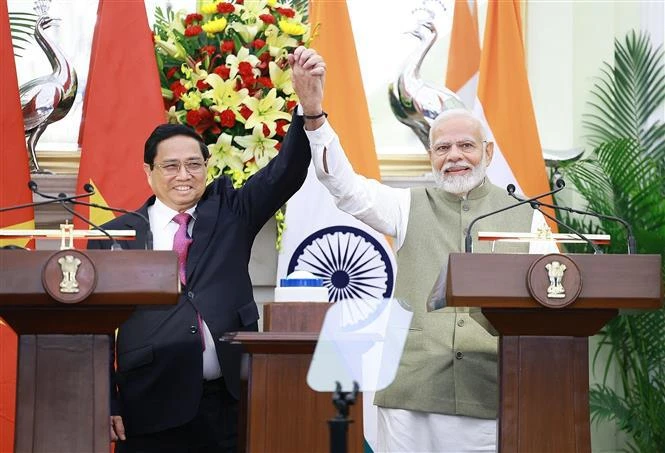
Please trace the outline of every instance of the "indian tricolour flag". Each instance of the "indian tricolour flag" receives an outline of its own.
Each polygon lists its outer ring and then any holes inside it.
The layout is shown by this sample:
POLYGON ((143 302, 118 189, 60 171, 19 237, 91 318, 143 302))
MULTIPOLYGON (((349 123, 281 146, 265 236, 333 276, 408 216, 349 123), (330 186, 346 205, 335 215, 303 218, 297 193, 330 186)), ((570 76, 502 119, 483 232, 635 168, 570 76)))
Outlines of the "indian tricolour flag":
MULTIPOLYGON (((395 267, 391 249, 384 236, 376 232, 351 216, 337 209, 332 198, 323 185, 319 183, 311 166, 304 186, 288 201, 286 213, 286 228, 278 261, 277 283, 293 270, 307 270, 323 278, 332 302, 353 298, 388 297, 392 295, 395 267)), ((324 109, 328 112, 330 122, 340 138, 343 147, 356 172, 370 178, 380 180, 379 166, 372 134, 370 118, 360 72, 346 0, 311 0, 310 23, 321 25, 313 46, 325 59, 327 66, 324 109)), ((376 418, 372 394, 365 393, 363 397, 365 438, 370 440, 375 438, 376 418)))

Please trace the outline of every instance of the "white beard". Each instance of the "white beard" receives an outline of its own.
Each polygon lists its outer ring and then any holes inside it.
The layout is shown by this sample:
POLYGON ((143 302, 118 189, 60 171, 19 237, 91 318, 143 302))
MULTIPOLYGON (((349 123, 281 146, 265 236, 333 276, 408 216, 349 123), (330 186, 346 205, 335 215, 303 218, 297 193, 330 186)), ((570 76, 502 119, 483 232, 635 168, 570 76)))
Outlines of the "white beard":
POLYGON ((433 174, 436 186, 447 192, 458 195, 466 194, 476 187, 480 185, 485 177, 487 166, 487 161, 486 154, 483 152, 482 158, 478 165, 472 167, 472 171, 465 175, 446 175, 445 170, 455 165, 454 162, 443 167, 438 171, 432 166, 433 174))

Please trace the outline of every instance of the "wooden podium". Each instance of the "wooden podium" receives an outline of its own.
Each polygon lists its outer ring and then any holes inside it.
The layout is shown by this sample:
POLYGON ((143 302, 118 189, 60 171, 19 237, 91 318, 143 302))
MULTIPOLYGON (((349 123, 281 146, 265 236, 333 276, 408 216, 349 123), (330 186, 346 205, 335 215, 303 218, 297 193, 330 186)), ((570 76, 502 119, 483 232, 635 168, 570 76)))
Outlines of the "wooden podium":
POLYGON ((19 335, 15 444, 15 452, 56 453, 90 452, 108 453, 110 440, 109 419, 109 401, 110 343, 114 330, 133 312, 137 305, 172 305, 177 303, 179 291, 176 254, 171 251, 149 251, 133 250, 111 251, 92 250, 88 251, 68 250, 52 251, 0 250, 0 315, 19 335))
MULTIPOLYGON (((241 421, 239 429, 239 444, 241 452, 302 453, 326 453, 330 451, 330 441, 327 420, 336 416, 331 393, 318 393, 308 387, 306 377, 322 324, 330 304, 305 302, 278 302, 266 304, 264 308, 264 332, 241 332, 229 334, 226 339, 232 343, 241 345, 245 351, 241 369, 241 421)), ((348 452, 363 453, 362 398, 359 394, 356 402, 351 408, 349 417, 353 419, 348 432, 348 452)))
POLYGON ((622 309, 651 310, 662 306, 661 256, 654 255, 544 255, 460 254, 450 254, 447 281, 447 305, 458 307, 482 307, 482 312, 499 334, 499 372, 500 394, 499 425, 499 453, 591 453, 588 384, 588 337, 596 333, 622 309), (566 266, 561 275, 561 264, 566 266))

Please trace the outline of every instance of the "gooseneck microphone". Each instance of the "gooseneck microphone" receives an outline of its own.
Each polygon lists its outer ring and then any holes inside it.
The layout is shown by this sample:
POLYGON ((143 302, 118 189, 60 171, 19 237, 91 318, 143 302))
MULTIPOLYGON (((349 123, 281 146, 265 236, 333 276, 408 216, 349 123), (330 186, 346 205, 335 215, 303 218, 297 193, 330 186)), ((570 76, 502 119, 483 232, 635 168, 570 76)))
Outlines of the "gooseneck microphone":
MULTIPOLYGON (((556 188, 553 190, 519 202, 474 218, 468 226, 465 238, 465 253, 472 253, 472 228, 476 222, 482 219, 502 212, 539 199, 551 195, 555 194, 562 190, 565 186, 563 179, 559 179, 555 184, 556 188)), ((514 193, 516 187, 512 184, 508 184, 507 189, 509 194, 514 193)))
MULTIPOLYGON (((67 201, 71 202, 71 197, 59 197, 66 194, 61 194, 57 197, 43 193, 39 191, 37 183, 31 180, 28 184, 29 189, 34 193, 49 200, 53 203, 57 202, 67 211, 102 233, 112 241, 111 250, 121 250, 120 244, 103 228, 99 226, 77 213, 66 205, 67 201)), ((92 192, 86 190, 86 196, 89 196, 94 193, 94 187, 92 192)))
MULTIPOLYGON (((34 202, 11 206, 5 207, 0 207, 0 212, 3 212, 27 208, 56 203, 63 201, 67 201, 76 200, 82 198, 89 197, 92 193, 78 194, 79 195, 66 196, 63 198, 54 197, 46 194, 39 193, 37 194, 47 199, 44 201, 34 202)), ((28 182, 28 186, 33 193, 37 193, 33 188, 37 189, 37 184, 33 181, 28 182)))
MULTIPOLYGON (((131 211, 120 208, 101 205, 94 203, 86 202, 78 200, 67 200, 69 203, 79 205, 91 207, 100 209, 112 212, 116 212, 136 216, 145 222, 147 229, 146 227, 145 249, 148 250, 153 250, 153 237, 149 220, 145 215, 135 211, 131 211)), ((87 183, 82 187, 91 194, 94 193, 94 188, 91 184, 87 183)), ((67 197, 65 193, 60 193, 57 197, 67 197)))
MULTIPOLYGON (((543 211, 540 207, 543 206, 548 206, 547 204, 534 200, 530 204, 534 210, 538 210, 541 214, 554 222, 558 225, 565 228, 581 239, 589 245, 594 250, 594 255, 599 254, 603 254, 602 250, 597 247, 587 236, 581 233, 572 227, 562 222, 555 217, 543 211)), ((520 198, 515 195, 513 190, 513 192, 509 191, 509 195, 517 200, 521 200, 520 198)))
MULTIPOLYGON (((591 211, 580 210, 572 208, 548 204, 540 201, 535 202, 540 206, 569 212, 582 215, 586 215, 619 223, 626 229, 627 235, 627 254, 633 254, 637 253, 637 243, 631 225, 623 219, 615 216, 601 214, 591 211)), ((514 196, 513 198, 520 199, 514 196)))

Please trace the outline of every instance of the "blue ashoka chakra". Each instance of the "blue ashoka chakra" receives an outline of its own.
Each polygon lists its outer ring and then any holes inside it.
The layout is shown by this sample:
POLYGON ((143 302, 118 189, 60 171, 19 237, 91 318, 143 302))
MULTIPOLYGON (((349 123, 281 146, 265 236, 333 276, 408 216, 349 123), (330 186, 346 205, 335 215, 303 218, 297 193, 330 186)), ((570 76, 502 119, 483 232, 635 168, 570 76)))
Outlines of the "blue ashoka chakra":
POLYGON ((348 299, 385 299, 392 295, 394 280, 394 273, 391 261, 384 247, 372 236, 363 230, 348 226, 332 226, 320 230, 307 237, 295 250, 288 265, 288 273, 298 270, 307 271, 322 279, 324 286, 328 288, 329 300, 333 302, 348 299))

